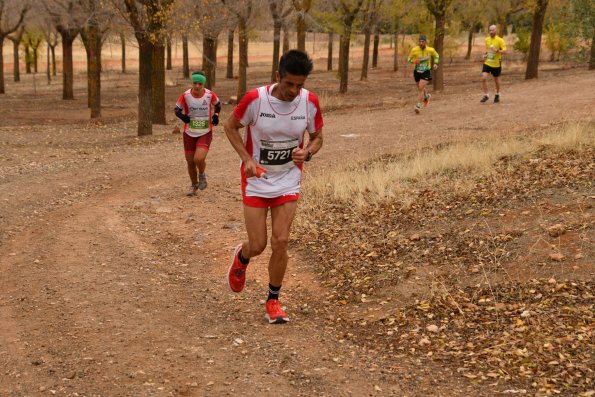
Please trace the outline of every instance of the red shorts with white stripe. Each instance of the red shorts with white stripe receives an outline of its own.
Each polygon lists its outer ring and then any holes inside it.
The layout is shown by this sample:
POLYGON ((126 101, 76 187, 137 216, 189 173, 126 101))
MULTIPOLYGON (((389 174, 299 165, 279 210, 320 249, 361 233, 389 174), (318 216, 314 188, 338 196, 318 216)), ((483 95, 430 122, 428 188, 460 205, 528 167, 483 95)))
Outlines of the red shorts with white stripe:
POLYGON ((184 149, 186 153, 193 153, 199 148, 203 149, 208 151, 213 137, 212 130, 206 134, 199 137, 192 137, 185 133, 183 135, 184 145, 184 149))
POLYGON ((247 196, 243 195, 243 201, 244 205, 248 207, 259 208, 271 208, 276 207, 291 201, 297 201, 299 198, 299 193, 294 193, 272 198, 267 198, 255 196, 247 196))

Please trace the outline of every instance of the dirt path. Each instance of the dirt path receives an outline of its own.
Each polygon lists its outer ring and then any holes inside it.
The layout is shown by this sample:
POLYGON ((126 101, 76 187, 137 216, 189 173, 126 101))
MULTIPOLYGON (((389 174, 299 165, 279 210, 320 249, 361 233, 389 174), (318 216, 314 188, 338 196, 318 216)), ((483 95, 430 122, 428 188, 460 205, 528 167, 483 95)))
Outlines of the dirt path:
MULTIPOLYGON (((336 337, 336 321, 332 325, 317 316, 317 308, 324 304, 325 290, 311 273, 311 266, 293 254, 282 298, 293 321, 284 326, 270 326, 263 321, 267 252, 251 266, 246 291, 238 296, 228 292, 224 278, 232 248, 245 237, 237 179, 238 160, 219 129, 209 159, 209 188, 193 199, 183 196, 187 183, 178 135, 170 135, 171 127, 157 127, 153 137, 136 139, 134 123, 124 122, 105 126, 83 125, 76 126, 50 125, 42 132, 30 127, 3 127, 0 170, 0 396, 65 395, 105 396, 232 395, 463 395, 480 388, 453 377, 449 383, 438 383, 428 368, 418 367, 413 359, 396 356, 390 376, 377 364, 374 356, 336 337)), ((351 107, 326 114, 325 146, 307 172, 315 174, 347 158, 364 158, 376 153, 406 150, 435 143, 471 139, 489 134, 516 134, 565 120, 593 118, 595 74, 572 69, 543 81, 517 84, 508 87, 500 106, 478 104, 477 81, 461 82, 456 92, 435 95, 429 110, 419 118, 412 113, 411 81, 398 79, 399 95, 386 88, 378 93, 380 102, 367 100, 365 113, 351 107)), ((358 82, 351 89, 358 93, 358 82)))

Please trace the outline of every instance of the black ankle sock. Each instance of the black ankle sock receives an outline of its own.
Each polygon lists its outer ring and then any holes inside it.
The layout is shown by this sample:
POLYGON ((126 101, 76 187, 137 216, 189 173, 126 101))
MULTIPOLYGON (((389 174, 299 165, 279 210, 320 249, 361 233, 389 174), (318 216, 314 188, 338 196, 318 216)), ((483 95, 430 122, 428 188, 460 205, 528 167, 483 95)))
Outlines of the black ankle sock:
POLYGON ((273 299, 279 299, 279 297, 281 286, 276 287, 269 283, 269 291, 267 301, 273 299))
POLYGON ((242 264, 247 265, 249 263, 249 259, 244 258, 242 254, 242 250, 240 250, 238 254, 238 258, 242 264))

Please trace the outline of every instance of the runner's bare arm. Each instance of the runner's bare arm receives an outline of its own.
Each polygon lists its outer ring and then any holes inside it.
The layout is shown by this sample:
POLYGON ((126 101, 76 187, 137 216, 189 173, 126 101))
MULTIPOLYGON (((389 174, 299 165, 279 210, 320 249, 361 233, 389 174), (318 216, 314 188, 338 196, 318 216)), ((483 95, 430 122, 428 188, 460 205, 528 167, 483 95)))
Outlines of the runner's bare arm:
POLYGON ((257 175, 257 164, 245 148, 243 140, 239 130, 244 127, 232 114, 224 124, 224 130, 227 137, 233 147, 239 155, 244 165, 244 172, 248 178, 257 175))

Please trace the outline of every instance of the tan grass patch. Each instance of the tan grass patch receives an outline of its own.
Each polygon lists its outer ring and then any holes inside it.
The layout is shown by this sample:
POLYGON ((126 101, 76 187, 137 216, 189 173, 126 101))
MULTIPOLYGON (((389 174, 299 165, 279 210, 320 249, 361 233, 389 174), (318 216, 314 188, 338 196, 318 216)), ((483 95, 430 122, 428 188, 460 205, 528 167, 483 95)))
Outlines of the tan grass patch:
POLYGON ((553 151, 564 150, 581 150, 584 146, 595 146, 594 122, 567 124, 530 137, 503 139, 493 138, 471 143, 459 143, 443 147, 419 150, 407 157, 382 158, 338 170, 329 170, 305 181, 307 194, 316 200, 346 202, 359 207, 377 203, 384 200, 397 198, 406 202, 409 194, 425 187, 454 189, 462 195, 472 186, 475 179, 491 173, 497 161, 504 158, 523 158, 541 149, 553 151))

